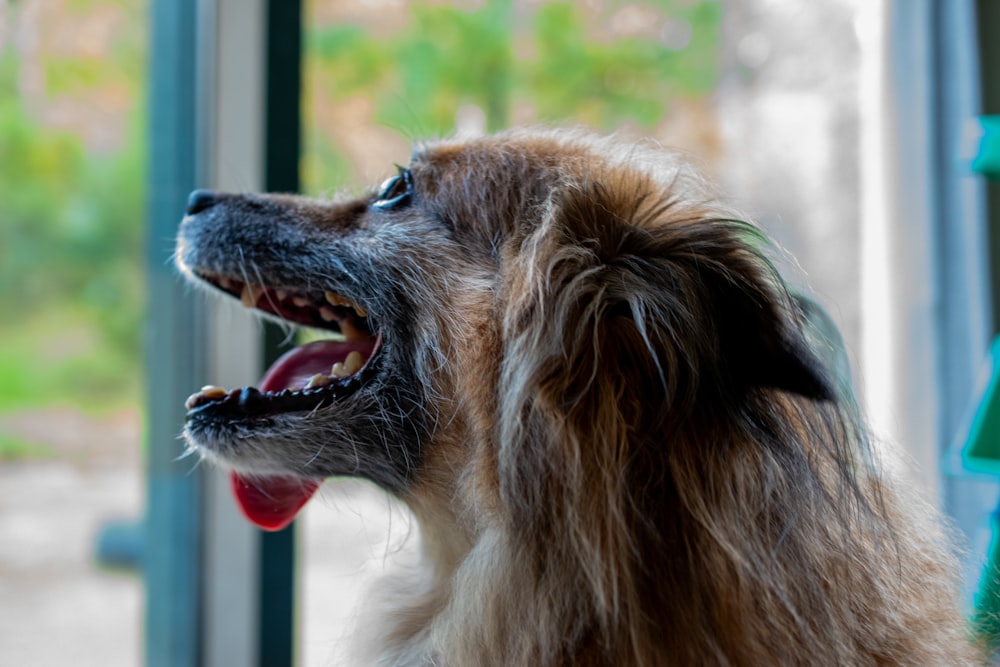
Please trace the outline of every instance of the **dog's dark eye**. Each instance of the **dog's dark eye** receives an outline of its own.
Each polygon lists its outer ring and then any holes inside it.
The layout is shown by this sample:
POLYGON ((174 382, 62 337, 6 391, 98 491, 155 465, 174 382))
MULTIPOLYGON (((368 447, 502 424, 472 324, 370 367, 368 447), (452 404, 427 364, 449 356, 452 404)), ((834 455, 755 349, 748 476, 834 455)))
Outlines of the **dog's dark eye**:
POLYGON ((408 203, 412 195, 412 175, 409 169, 397 166, 399 172, 396 176, 386 180, 382 185, 375 201, 372 203, 372 207, 385 210, 394 208, 408 203))

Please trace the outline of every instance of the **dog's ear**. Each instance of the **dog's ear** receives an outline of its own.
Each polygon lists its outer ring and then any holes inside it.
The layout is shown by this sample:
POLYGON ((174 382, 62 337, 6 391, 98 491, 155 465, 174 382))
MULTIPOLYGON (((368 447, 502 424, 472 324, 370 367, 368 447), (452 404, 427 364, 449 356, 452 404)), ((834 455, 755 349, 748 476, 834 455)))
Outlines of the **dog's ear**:
POLYGON ((528 234, 512 261, 520 263, 512 303, 514 321, 508 340, 518 340, 551 361, 551 377, 569 378, 563 401, 582 395, 604 376, 617 376, 621 395, 640 392, 645 400, 644 413, 658 400, 675 406, 707 394, 731 396, 757 387, 790 391, 810 399, 829 400, 835 396, 826 370, 802 332, 804 315, 761 250, 766 241, 753 227, 743 223, 691 214, 679 215, 672 203, 655 203, 648 197, 623 198, 620 189, 578 188, 549 205, 544 221, 528 234))
MULTIPOLYGON (((811 341, 803 334, 807 316, 798 299, 792 298, 764 257, 759 255, 737 259, 734 266, 716 267, 709 263, 699 267, 715 323, 718 339, 718 381, 729 384, 738 390, 755 387, 767 387, 786 391, 817 400, 831 400, 835 397, 828 370, 812 348, 811 341)), ((732 229, 739 236, 748 232, 732 229)), ((747 251, 736 249, 738 256, 747 251)), ((732 226, 728 221, 716 224, 732 226)))

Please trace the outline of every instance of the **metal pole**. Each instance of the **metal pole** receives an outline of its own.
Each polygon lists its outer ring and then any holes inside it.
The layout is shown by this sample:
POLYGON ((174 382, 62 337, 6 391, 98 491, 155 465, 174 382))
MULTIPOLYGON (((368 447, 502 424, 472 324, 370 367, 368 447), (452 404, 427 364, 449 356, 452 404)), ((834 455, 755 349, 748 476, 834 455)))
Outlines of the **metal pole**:
POLYGON ((196 54, 197 0, 154 0, 151 7, 150 118, 148 221, 146 247, 149 306, 146 343, 147 395, 146 451, 147 497, 144 572, 146 588, 145 633, 145 664, 151 667, 198 665, 201 642, 200 572, 202 477, 191 460, 178 459, 183 450, 177 436, 184 419, 183 402, 201 374, 199 335, 204 323, 201 310, 180 285, 170 261, 177 224, 186 194, 195 186, 198 167, 196 139, 196 54))

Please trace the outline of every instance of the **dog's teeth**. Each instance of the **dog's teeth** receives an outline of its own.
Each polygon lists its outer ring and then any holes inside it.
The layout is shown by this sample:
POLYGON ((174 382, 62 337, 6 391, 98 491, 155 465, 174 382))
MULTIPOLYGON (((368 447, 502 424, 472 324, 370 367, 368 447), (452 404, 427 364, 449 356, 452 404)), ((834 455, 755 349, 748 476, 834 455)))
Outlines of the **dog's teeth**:
POLYGON ((233 281, 226 277, 220 277, 218 282, 221 288, 228 290, 233 287, 233 281))
POLYGON ((331 382, 330 377, 319 373, 312 376, 309 380, 304 389, 312 389, 326 386, 331 382))
POLYGON ((189 410, 201 404, 207 400, 213 400, 225 397, 229 393, 223 388, 212 385, 206 385, 200 391, 193 394, 188 397, 185 402, 185 408, 189 410))
POLYGON ((309 306, 311 302, 307 297, 299 295, 292 297, 292 303, 296 306, 302 308, 309 306))
POLYGON ((320 317, 326 322, 330 322, 335 320, 336 316, 334 312, 329 308, 325 306, 321 306, 319 310, 320 317))
POLYGON ((364 364, 364 361, 359 351, 354 350, 348 354, 344 361, 344 366, 349 375, 352 375, 361 369, 364 364))
POLYGON ((331 291, 325 291, 324 296, 327 302, 333 306, 339 306, 351 308, 361 317, 367 317, 367 310, 345 297, 331 291))
POLYGON ((343 362, 337 362, 332 365, 330 375, 339 379, 348 377, 354 374, 360 370, 364 364, 364 359, 358 351, 352 351, 347 356, 343 362))
POLYGON ((264 293, 264 289, 249 285, 244 285, 240 298, 243 305, 248 308, 254 308, 261 295, 264 293))
POLYGON ((288 292, 283 289, 275 289, 275 295, 279 301, 285 300, 288 296, 288 292))
POLYGON ((355 327, 351 319, 340 321, 339 327, 346 340, 350 341, 365 340, 369 335, 355 327))

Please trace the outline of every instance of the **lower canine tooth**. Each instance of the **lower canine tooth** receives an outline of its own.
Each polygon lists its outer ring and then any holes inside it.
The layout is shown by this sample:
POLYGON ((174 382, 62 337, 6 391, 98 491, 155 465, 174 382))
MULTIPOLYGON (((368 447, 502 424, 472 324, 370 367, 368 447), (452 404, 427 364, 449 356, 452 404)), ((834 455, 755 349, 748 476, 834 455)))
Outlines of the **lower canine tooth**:
POLYGON ((354 374, 361 369, 364 364, 364 360, 358 351, 352 351, 347 356, 343 362, 337 362, 332 365, 330 374, 334 377, 339 378, 344 378, 354 374))
POLYGON ((364 363, 361 353, 355 350, 349 353, 345 359, 344 364, 345 369, 349 374, 353 374, 360 370, 364 363))
POLYGON ((319 310, 320 317, 326 322, 330 322, 335 320, 336 316, 334 312, 329 308, 322 306, 319 310))
POLYGON ((189 410, 201 404, 206 400, 213 400, 225 397, 228 392, 223 388, 211 385, 205 385, 200 391, 193 394, 186 399, 185 404, 185 408, 189 410))
POLYGON ((311 389, 326 386, 330 383, 330 379, 328 376, 321 374, 316 374, 310 378, 304 389, 311 389))

